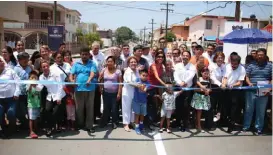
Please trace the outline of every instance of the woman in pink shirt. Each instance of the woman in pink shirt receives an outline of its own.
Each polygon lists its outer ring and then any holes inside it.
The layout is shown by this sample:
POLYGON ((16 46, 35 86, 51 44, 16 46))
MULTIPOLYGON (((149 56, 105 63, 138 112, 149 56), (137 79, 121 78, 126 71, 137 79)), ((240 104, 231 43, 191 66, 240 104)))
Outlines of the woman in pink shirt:
POLYGON ((112 125, 113 129, 117 129, 118 116, 117 105, 117 101, 121 99, 121 97, 122 85, 118 85, 117 83, 122 83, 122 74, 120 70, 115 67, 116 61, 115 63, 116 60, 114 56, 108 56, 106 60, 106 68, 104 68, 101 72, 99 77, 99 81, 105 85, 100 85, 100 88, 103 95, 103 112, 102 119, 100 123, 101 128, 102 127, 106 126, 108 122, 109 115, 111 112, 112 121, 112 125))

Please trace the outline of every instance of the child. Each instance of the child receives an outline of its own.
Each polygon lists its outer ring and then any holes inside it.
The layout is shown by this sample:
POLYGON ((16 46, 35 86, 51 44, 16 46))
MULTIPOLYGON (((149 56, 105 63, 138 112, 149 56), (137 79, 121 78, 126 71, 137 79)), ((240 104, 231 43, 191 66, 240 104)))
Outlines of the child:
MULTIPOLYGON (((39 117, 40 113, 40 92, 35 90, 36 84, 30 84, 27 89, 27 93, 28 99, 27 97, 28 103, 28 108, 29 120, 30 136, 33 140, 34 139, 38 138, 37 134, 33 131, 36 130, 37 130, 37 117, 39 117)), ((37 81, 38 79, 38 73, 35 71, 31 71, 29 75, 29 80, 37 81)))
POLYGON ((201 120, 202 110, 206 110, 207 111, 211 108, 210 97, 209 95, 211 91, 211 85, 209 73, 209 69, 206 67, 204 67, 201 71, 201 73, 202 77, 199 77, 197 84, 197 86, 201 88, 201 89, 195 91, 195 92, 192 99, 191 105, 195 110, 196 108, 196 121, 197 131, 200 132, 204 132, 201 127, 201 120))
POLYGON ((66 99, 66 107, 67 117, 67 121, 68 129, 71 129, 73 131, 75 130, 74 126, 75 122, 75 102, 73 96, 73 86, 69 85, 65 85, 67 86, 64 86, 64 90, 67 96, 66 99))
POLYGON ((147 93, 146 93, 149 86, 149 82, 147 81, 148 77, 148 72, 145 68, 144 70, 139 71, 140 77, 141 78, 136 80, 136 81, 138 85, 138 88, 135 88, 133 100, 133 111, 135 114, 135 130, 138 135, 142 134, 141 133, 141 129, 142 131, 144 126, 143 123, 145 114, 146 116, 147 110, 147 93))
MULTIPOLYGON (((163 124, 166 117, 167 120, 167 133, 171 133, 170 124, 170 119, 173 112, 174 109, 175 111, 175 99, 178 95, 182 93, 182 90, 177 92, 173 92, 173 86, 171 82, 167 82, 166 84, 168 87, 164 93, 163 92, 161 100, 163 101, 163 104, 161 108, 161 115, 160 128, 159 132, 163 132, 163 124)), ((159 97, 161 96, 156 96, 159 97)))

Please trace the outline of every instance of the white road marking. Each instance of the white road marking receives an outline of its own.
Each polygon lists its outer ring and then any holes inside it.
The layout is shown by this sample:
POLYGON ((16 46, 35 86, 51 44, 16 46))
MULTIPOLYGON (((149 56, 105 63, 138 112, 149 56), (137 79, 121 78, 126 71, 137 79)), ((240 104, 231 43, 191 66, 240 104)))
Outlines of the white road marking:
POLYGON ((156 133, 153 137, 154 137, 154 142, 156 147, 157 155, 167 155, 164 145, 162 140, 161 135, 160 133, 156 133))

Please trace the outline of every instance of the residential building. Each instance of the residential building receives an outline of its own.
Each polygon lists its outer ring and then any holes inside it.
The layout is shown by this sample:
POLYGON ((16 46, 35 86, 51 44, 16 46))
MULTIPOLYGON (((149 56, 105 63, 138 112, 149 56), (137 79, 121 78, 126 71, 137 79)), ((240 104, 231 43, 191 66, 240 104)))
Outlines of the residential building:
MULTIPOLYGON (((189 19, 190 20, 185 21, 184 25, 189 26, 189 40, 194 41, 200 40, 203 36, 205 40, 216 40, 217 36, 222 37, 225 35, 225 23, 229 21, 234 21, 234 17, 223 16, 205 15, 199 15, 194 17, 189 19)), ((257 19, 247 18, 242 18, 241 21, 244 22, 248 23, 249 26, 247 27, 251 28, 252 26, 252 24, 257 23, 257 19)))
POLYGON ((96 23, 87 23, 81 22, 79 25, 79 29, 81 29, 83 34, 85 34, 97 32, 98 26, 96 23))
POLYGON ((103 41, 103 47, 105 48, 113 46, 112 45, 112 40, 113 34, 112 30, 108 29, 110 30, 97 30, 97 32, 98 32, 100 36, 102 41, 103 41))
MULTIPOLYGON (((54 5, 53 3, 33 2, 25 2, 25 5, 20 5, 20 9, 13 10, 13 13, 17 15, 26 14, 28 15, 28 21, 24 22, 17 23, 10 21, 4 22, 4 35, 7 40, 14 40, 16 41, 21 40, 25 41, 25 49, 38 49, 40 44, 48 44, 47 40, 47 32, 48 34, 47 26, 53 25, 53 11, 54 5)), ((56 25, 64 25, 65 35, 64 42, 70 43, 76 41, 76 30, 80 21, 81 14, 76 10, 72 10, 61 5, 57 3, 56 20, 56 25)), ((12 4, 16 4, 20 2, 15 2, 12 4)), ((10 8, 12 7, 7 7, 10 8)))
POLYGON ((29 18, 26 12, 25 13, 25 8, 21 6, 25 6, 25 2, 21 1, 21 2, 12 3, 8 1, 1 1, 0 4, 0 49, 2 49, 7 43, 8 40, 4 37, 4 23, 7 22, 11 22, 15 23, 22 22, 28 22, 29 20, 29 18), (20 12, 22 13, 17 13, 20 12))
POLYGON ((173 24, 175 25, 171 25, 170 30, 176 37, 176 40, 179 41, 186 41, 188 39, 189 35, 189 26, 188 26, 181 24, 173 24))

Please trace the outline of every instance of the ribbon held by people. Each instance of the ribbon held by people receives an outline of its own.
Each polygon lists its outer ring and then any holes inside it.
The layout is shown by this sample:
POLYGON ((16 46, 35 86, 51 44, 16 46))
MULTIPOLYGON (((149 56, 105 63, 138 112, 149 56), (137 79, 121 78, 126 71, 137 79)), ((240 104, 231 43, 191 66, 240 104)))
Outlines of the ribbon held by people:
MULTIPOLYGON (((24 80, 0 80, 0 84, 5 83, 9 83, 26 84, 52 84, 69 85, 82 85, 87 83, 83 83, 65 82, 48 81, 44 80, 42 81, 24 80)), ((266 84, 268 85, 254 86, 244 86, 229 88, 225 88, 228 89, 247 90, 255 89, 272 88, 272 85, 270 84, 266 84)), ((193 87, 180 87, 182 90, 186 91, 197 90, 201 88, 193 87)), ((111 83, 111 85, 125 85, 130 83, 111 83)), ((160 88, 166 88, 165 86, 155 85, 151 85, 149 86, 160 88)), ((107 83, 92 83, 92 82, 89 84, 100 85, 107 85, 107 83)), ((213 89, 223 89, 221 88, 210 88, 213 89)), ((175 88, 180 88, 178 87, 172 87, 175 88)))

